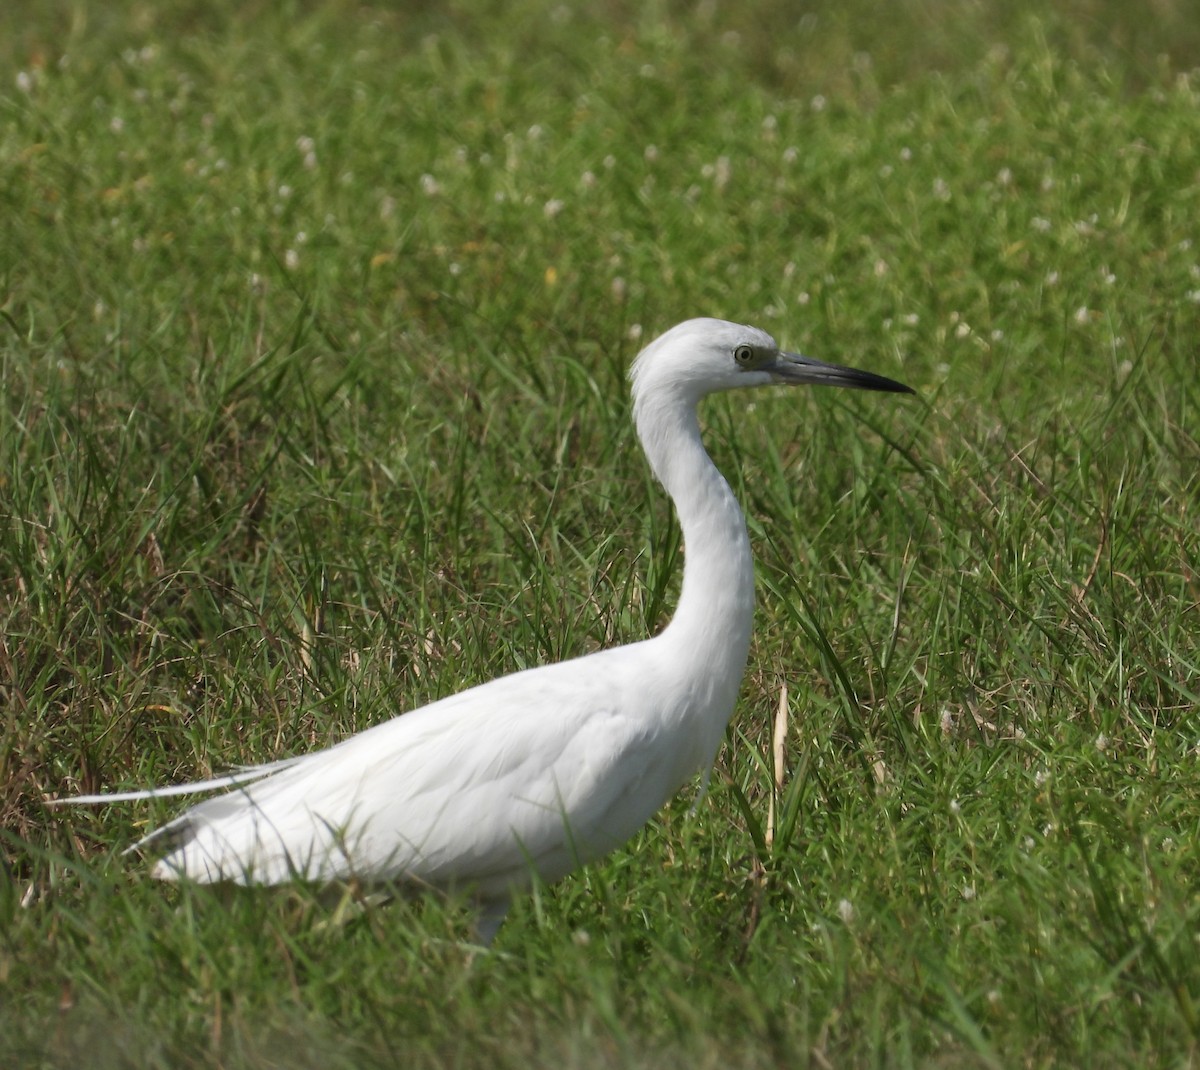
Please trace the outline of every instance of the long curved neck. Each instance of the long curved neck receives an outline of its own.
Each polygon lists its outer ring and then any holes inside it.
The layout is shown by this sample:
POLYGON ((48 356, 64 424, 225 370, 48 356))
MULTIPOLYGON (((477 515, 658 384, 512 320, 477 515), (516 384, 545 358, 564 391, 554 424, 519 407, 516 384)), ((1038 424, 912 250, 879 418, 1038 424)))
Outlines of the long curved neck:
POLYGON ((674 503, 683 532, 685 563, 681 596, 673 619, 657 640, 672 647, 673 663, 686 666, 714 709, 723 713, 721 730, 731 713, 748 655, 754 613, 754 575, 750 544, 743 514, 729 486, 706 453, 701 441, 694 399, 667 396, 639 402, 635 414, 638 431, 651 466, 674 503))

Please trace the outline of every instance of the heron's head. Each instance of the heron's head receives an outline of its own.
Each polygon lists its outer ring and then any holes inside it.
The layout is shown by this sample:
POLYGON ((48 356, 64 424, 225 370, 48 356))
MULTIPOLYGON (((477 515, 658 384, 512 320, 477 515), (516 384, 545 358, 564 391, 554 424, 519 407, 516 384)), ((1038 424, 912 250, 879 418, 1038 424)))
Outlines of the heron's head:
POLYGON ((635 361, 630 372, 635 404, 643 403, 652 397, 662 400, 673 398, 694 404, 709 393, 749 386, 814 384, 894 392, 912 393, 910 388, 882 376, 782 351, 772 337, 761 329, 710 318, 696 318, 677 324, 645 347, 635 361))

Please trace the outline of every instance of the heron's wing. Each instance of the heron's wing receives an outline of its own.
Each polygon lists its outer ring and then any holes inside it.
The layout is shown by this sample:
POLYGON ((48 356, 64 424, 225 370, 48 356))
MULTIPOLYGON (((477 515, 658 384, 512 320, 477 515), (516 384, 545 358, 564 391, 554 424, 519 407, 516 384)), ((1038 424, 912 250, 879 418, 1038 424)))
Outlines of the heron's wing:
POLYGON ((309 756, 273 776, 199 804, 163 829, 178 845, 159 863, 158 875, 273 883, 299 876, 308 879, 410 879, 435 884, 516 882, 533 867, 550 880, 629 837, 676 786, 668 772, 656 776, 651 722, 628 712, 630 699, 603 659, 589 658, 508 676, 389 721, 327 750, 309 756))
POLYGON ((675 785, 658 773, 653 736, 644 722, 612 709, 597 709, 571 726, 571 730, 548 735, 544 727, 527 721, 513 725, 499 762, 481 776, 465 777, 453 791, 442 793, 422 830, 417 875, 435 885, 461 881, 518 883, 535 870, 544 880, 554 880, 586 862, 599 857, 629 838, 661 805, 675 785))

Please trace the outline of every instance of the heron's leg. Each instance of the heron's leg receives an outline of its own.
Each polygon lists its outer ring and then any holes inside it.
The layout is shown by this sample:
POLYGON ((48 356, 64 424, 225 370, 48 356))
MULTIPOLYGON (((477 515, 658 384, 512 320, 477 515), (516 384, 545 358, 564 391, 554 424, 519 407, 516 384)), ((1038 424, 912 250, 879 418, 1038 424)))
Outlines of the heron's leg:
POLYGON ((475 934, 479 944, 485 947, 490 946, 510 907, 510 900, 506 898, 484 900, 480 905, 480 910, 474 925, 475 934))

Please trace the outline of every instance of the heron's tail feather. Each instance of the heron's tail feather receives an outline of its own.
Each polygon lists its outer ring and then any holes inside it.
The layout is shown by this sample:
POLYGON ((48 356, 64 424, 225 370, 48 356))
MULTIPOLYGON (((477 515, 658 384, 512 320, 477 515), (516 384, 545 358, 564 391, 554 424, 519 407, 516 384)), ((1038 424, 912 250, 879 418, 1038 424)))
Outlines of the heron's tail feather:
POLYGON ((162 786, 126 792, 86 795, 45 800, 45 805, 52 807, 70 805, 98 805, 197 794, 234 787, 262 779, 297 763, 304 756, 297 756, 262 765, 240 768, 234 772, 217 778, 174 785, 162 786))

